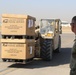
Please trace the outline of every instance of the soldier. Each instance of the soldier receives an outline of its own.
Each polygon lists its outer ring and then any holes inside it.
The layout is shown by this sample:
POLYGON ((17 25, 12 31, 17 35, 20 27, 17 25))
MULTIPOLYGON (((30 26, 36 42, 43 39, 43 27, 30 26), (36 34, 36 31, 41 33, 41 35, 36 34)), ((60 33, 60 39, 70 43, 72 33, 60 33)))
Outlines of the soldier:
MULTIPOLYGON (((71 58, 70 69, 71 67, 70 74, 71 75, 76 75, 76 38, 75 36, 74 44, 72 49, 71 58)), ((72 33, 73 31, 76 36, 76 17, 75 15, 72 19, 72 20, 71 24, 70 22, 72 33)))

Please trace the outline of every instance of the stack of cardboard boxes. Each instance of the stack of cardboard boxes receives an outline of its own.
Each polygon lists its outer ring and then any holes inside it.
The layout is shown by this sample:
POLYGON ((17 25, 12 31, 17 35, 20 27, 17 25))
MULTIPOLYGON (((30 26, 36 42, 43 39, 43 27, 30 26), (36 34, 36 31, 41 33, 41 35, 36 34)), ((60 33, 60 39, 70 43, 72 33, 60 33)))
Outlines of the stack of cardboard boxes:
POLYGON ((1 51, 2 49, 1 54, 1 58, 4 60, 11 60, 9 59, 14 60, 28 60, 33 58, 34 57, 35 43, 35 20, 36 20, 35 18, 28 15, 21 15, 7 14, 3 14, 2 17, 2 24, 1 33, 2 37, 1 42, 1 51))

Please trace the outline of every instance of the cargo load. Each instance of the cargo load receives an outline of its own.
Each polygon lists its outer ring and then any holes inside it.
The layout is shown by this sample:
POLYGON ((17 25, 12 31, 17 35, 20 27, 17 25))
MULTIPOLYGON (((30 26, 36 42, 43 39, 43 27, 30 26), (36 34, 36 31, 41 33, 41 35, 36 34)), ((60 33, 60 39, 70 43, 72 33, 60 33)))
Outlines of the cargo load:
POLYGON ((2 25, 1 34, 4 35, 34 35, 35 34, 35 30, 34 32, 35 29, 35 25, 34 27, 35 24, 35 20, 37 20, 35 18, 28 15, 21 15, 7 14, 3 14, 2 17, 2 25))

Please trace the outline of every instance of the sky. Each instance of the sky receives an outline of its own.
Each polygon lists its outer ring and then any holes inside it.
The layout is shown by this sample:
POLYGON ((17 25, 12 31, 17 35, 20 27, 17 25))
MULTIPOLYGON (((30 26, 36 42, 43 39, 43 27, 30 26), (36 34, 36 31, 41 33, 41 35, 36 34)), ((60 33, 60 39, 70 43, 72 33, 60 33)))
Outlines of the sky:
POLYGON ((42 18, 42 19, 45 18, 58 18, 62 20, 70 22, 72 17, 76 15, 76 0, 0 0, 0 15, 1 13, 0 17, 2 14, 25 14, 26 16, 26 14, 31 16, 36 17, 36 19, 37 21, 42 18))

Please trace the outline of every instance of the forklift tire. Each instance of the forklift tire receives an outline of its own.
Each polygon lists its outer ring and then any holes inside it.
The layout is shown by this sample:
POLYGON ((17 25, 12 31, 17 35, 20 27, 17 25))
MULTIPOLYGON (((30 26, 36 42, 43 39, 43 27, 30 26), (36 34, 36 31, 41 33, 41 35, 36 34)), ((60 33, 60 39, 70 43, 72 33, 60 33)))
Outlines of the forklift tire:
POLYGON ((43 60, 50 61, 52 58, 53 51, 52 44, 52 40, 48 39, 44 39, 42 43, 41 52, 41 57, 43 60))

